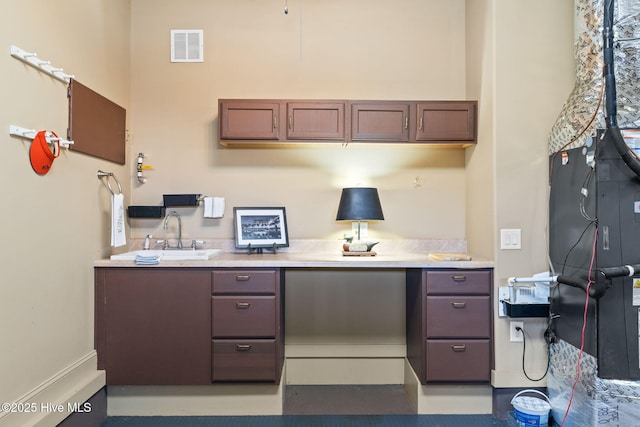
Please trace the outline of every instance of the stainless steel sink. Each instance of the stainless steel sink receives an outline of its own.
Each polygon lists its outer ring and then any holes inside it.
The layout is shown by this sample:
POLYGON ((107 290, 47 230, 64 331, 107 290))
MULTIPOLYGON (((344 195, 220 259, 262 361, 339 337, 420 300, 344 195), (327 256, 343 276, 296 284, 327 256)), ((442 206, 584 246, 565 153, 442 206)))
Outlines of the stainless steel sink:
POLYGON ((137 250, 115 255, 111 255, 110 260, 135 260, 137 255, 149 257, 154 256, 159 256, 160 261, 164 260, 168 261, 175 260, 207 260, 216 256, 222 253, 221 249, 169 249, 165 250, 137 250))

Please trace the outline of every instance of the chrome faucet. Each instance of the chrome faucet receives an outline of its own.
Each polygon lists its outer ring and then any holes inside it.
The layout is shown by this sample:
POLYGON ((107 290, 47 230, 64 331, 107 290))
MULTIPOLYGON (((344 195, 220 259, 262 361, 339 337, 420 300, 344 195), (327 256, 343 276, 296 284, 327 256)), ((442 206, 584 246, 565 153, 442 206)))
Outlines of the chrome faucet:
MULTIPOLYGON (((176 211, 172 211, 166 215, 163 226, 163 230, 168 230, 168 221, 171 216, 175 216, 178 221, 178 235, 177 240, 178 238, 177 246, 173 249, 182 249, 183 247, 181 238, 182 236, 182 226, 181 217, 176 211)), ((168 243, 168 239, 166 237, 164 241, 163 249, 171 249, 168 243)))

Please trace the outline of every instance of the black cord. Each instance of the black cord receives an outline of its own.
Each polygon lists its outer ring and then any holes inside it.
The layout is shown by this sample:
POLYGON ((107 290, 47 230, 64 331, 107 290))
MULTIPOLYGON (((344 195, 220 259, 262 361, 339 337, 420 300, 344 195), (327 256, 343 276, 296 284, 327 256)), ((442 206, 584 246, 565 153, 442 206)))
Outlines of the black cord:
POLYGON ((526 378, 531 381, 536 382, 543 380, 546 376, 549 370, 550 364, 549 356, 548 354, 547 360, 547 364, 545 372, 543 376, 537 379, 530 378, 526 371, 525 366, 526 343, 526 333, 523 328, 517 327, 516 326, 516 330, 521 332, 523 337, 523 347, 522 366, 523 372, 526 378))

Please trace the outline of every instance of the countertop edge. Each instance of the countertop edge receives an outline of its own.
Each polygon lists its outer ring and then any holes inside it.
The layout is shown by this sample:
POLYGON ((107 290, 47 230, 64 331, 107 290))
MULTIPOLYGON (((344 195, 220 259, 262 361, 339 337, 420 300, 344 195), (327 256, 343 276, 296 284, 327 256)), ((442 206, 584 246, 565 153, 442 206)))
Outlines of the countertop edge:
POLYGON ((155 268, 161 267, 184 268, 312 268, 447 268, 469 269, 494 268, 494 262, 489 260, 451 261, 436 261, 429 259, 428 253, 399 254, 391 255, 379 254, 375 256, 359 257, 345 257, 340 254, 324 253, 287 253, 265 254, 224 253, 207 260, 169 261, 161 260, 159 264, 153 265, 138 265, 132 260, 117 260, 103 259, 94 261, 94 267, 132 267, 155 268))

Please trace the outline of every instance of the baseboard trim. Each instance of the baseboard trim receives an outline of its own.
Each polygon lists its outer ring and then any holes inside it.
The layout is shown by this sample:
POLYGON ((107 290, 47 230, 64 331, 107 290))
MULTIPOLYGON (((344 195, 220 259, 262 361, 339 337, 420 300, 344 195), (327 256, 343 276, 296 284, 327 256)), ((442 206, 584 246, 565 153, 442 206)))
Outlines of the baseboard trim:
POLYGON ((97 371, 97 355, 95 351, 91 351, 44 382, 37 387, 15 400, 15 411, 0 411, 0 427, 9 427, 27 425, 35 427, 48 427, 57 425, 75 410, 83 411, 90 411, 90 406, 83 406, 85 402, 105 385, 106 379, 104 371, 97 371))

